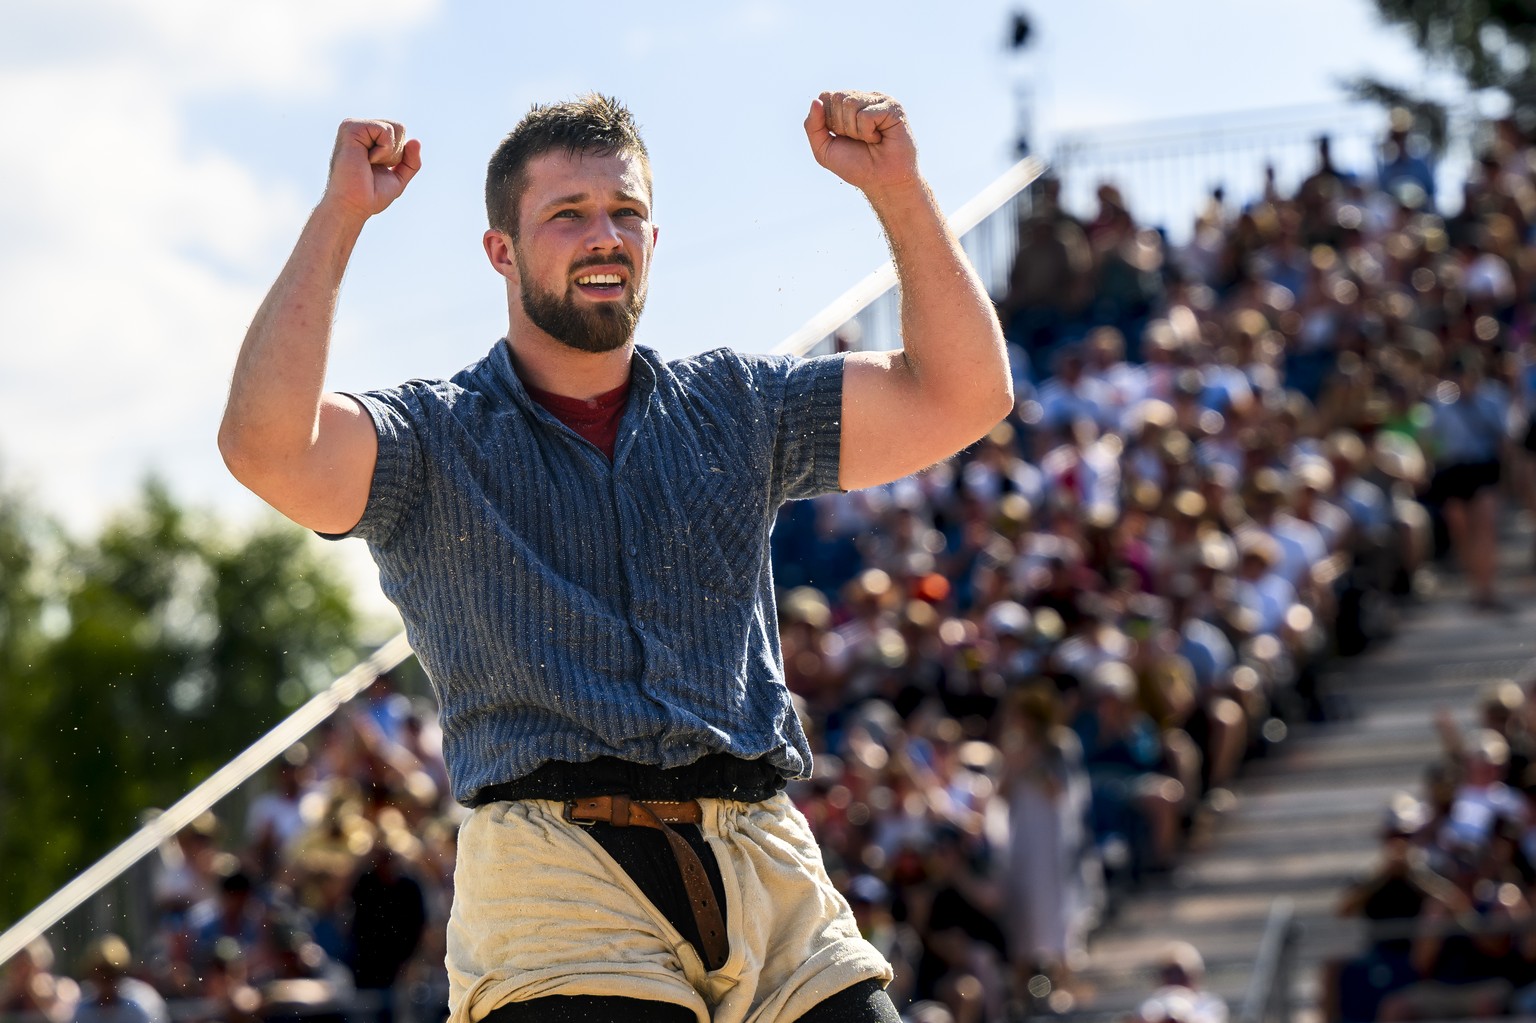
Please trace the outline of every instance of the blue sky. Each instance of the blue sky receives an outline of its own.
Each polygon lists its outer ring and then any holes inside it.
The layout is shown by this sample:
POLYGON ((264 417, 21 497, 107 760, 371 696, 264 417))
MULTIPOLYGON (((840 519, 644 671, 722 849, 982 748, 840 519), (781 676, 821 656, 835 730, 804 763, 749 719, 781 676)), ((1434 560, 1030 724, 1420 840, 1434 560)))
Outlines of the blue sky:
POLYGON ((1013 2, 839 4, 779 0, 634 4, 578 18, 567 5, 460 0, 268 0, 214 5, 200 0, 24 0, 0 8, 0 109, 8 140, 0 160, 0 475, 79 528, 90 528, 154 469, 188 499, 243 519, 262 507, 224 474, 212 437, 242 332, 320 191, 336 123, 346 115, 393 117, 424 141, 424 168, 402 199, 366 231, 344 289, 330 376, 333 387, 361 388, 450 373, 485 352, 505 327, 503 294, 480 249, 482 168, 490 151, 531 102, 597 89, 625 98, 644 126, 653 156, 660 240, 641 340, 673 356, 722 344, 765 351, 886 257, 875 221, 858 195, 813 164, 800 126, 810 99, 824 88, 876 88, 906 105, 933 188, 946 208, 955 209, 1011 163, 1015 81, 1031 83, 1037 139, 1097 125, 1335 100, 1339 77, 1368 69, 1413 84, 1424 71, 1403 38, 1376 25, 1366 0, 1300 0, 1281 6, 1241 0, 1035 0, 1036 45, 1016 60, 1001 45, 1013 2))

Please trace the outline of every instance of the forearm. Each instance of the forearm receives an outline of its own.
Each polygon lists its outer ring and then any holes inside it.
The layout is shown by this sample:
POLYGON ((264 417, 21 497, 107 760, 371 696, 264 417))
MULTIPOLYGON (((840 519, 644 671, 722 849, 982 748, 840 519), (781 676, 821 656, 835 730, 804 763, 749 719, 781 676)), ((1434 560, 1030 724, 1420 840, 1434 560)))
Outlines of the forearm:
POLYGON ((1011 376, 1001 331, 989 299, 921 177, 915 146, 899 103, 878 93, 828 92, 813 102, 804 127, 816 161, 865 194, 880 219, 892 251, 900 292, 902 352, 859 352, 845 359, 839 483, 846 490, 887 483, 942 460, 987 434, 1013 407, 1011 376))
POLYGON ((992 302, 925 184, 919 177, 910 183, 867 194, 888 239, 899 280, 903 367, 926 403, 931 402, 949 414, 975 423, 972 430, 978 437, 1011 410, 1013 398, 1005 345, 992 302))
POLYGON ((278 462, 303 453, 314 442, 317 431, 329 345, 341 280, 364 221, 355 214, 322 205, 310 216, 291 255, 250 325, 238 358, 219 436, 221 450, 232 465, 254 459, 278 462))

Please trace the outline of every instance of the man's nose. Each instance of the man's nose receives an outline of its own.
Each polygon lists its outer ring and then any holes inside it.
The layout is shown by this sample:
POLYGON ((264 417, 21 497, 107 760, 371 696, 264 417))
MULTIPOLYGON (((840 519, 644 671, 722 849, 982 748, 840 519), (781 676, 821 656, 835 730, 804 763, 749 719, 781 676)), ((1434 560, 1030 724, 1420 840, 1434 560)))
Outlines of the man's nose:
POLYGON ((595 251, 607 251, 621 248, 624 242, 623 235, 613 217, 605 212, 600 212, 589 220, 590 229, 586 242, 588 249, 595 251))

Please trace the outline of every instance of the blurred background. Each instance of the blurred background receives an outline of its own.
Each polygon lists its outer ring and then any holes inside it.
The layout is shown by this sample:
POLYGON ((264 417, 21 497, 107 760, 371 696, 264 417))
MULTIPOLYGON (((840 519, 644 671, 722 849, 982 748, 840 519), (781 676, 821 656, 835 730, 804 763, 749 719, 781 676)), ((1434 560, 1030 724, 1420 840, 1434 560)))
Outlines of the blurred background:
POLYGON ((442 940, 459 812, 447 796, 430 687, 403 650, 331 684, 399 630, 360 544, 325 545, 277 519, 224 472, 213 438, 239 339, 321 189, 336 123, 345 116, 389 116, 423 140, 424 169, 401 200, 368 227, 344 287, 329 384, 354 390, 449 374, 484 354, 505 329, 504 295, 482 258, 484 160, 531 103, 600 89, 636 111, 653 156, 660 240, 640 341, 674 357, 719 345, 810 354, 899 344, 890 293, 846 294, 888 257, 863 199, 814 165, 800 127, 811 98, 827 88, 878 88, 904 102, 940 203, 965 215, 966 242, 1005 323, 1020 402, 993 435, 949 463, 887 488, 786 506, 774 541, 787 673, 818 755, 815 777, 793 788, 863 926, 898 967, 892 993, 907 1019, 1453 1019, 1536 1011, 1532 681, 1536 226, 1536 12, 1520 1, 1304 0, 1278 8, 1204 0, 889 5, 879 11, 787 2, 685 4, 584 19, 552 8, 413 0, 219 6, 172 0, 63 0, 0 10, 0 485, 0 1016, 50 1019, 442 1018, 442 940), (126 840, 131 844, 63 903, 48 897, 126 840))

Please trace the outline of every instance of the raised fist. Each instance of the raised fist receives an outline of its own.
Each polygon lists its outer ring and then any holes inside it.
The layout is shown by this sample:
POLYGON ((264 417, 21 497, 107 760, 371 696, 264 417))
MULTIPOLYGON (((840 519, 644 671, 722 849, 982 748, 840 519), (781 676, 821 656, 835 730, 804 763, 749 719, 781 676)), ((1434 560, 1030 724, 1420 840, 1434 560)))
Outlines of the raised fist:
POLYGON ((838 91, 822 93, 812 104, 805 122, 806 133, 817 162, 844 180, 866 192, 911 185, 920 181, 915 144, 910 134, 904 112, 897 101, 880 93, 838 91))
POLYGON ((348 119, 340 125, 331 159, 329 175, 324 201, 335 204, 366 217, 382 212, 399 196, 420 167, 420 141, 413 139, 407 140, 404 126, 393 121, 348 119))

